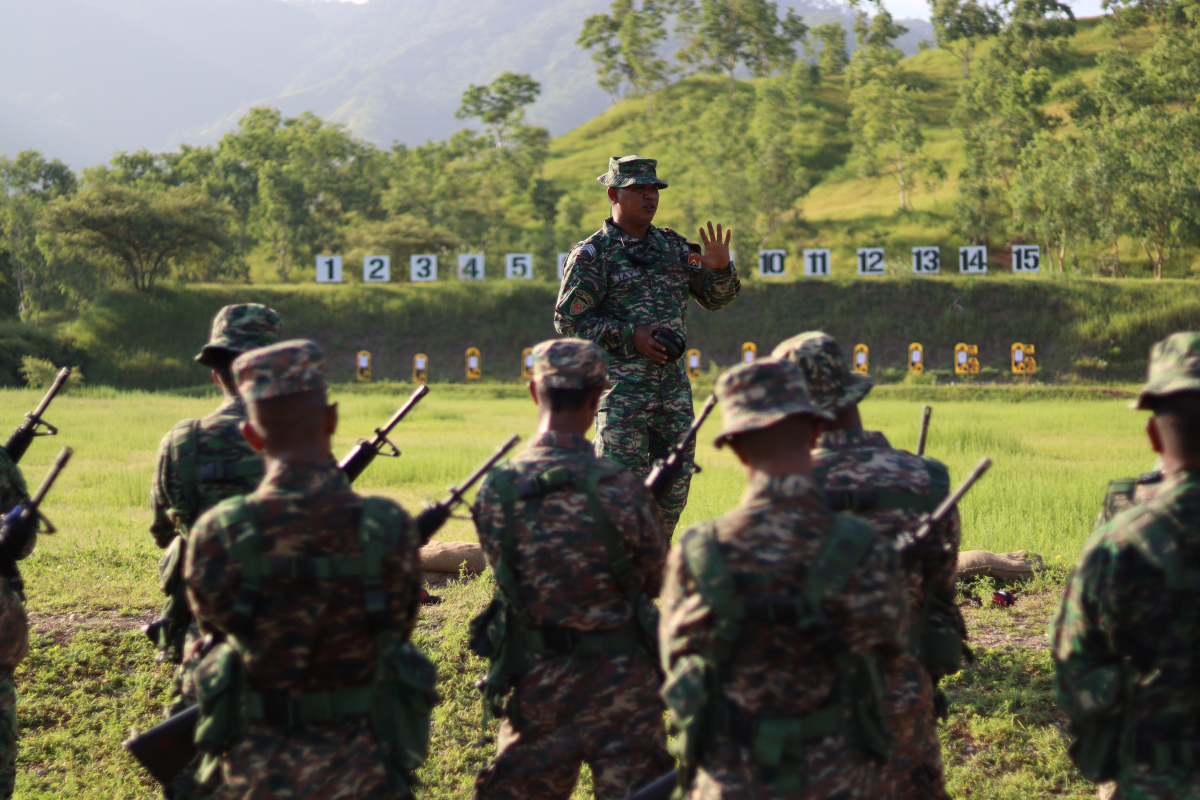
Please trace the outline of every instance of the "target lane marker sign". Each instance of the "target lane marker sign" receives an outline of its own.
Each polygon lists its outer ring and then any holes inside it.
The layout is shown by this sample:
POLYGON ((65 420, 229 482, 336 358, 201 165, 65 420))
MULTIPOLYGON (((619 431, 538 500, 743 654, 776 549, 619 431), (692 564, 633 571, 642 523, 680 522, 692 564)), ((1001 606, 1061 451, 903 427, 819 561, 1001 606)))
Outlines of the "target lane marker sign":
POLYGON ((362 350, 357 353, 356 360, 356 380, 360 382, 367 382, 371 381, 371 355, 368 351, 362 350))
POLYGON ((363 282, 390 282, 390 255, 374 255, 372 256, 366 256, 363 261, 363 282))
POLYGON ((410 280, 413 282, 432 282, 437 280, 438 259, 436 255, 430 254, 410 255, 410 280))
POLYGON ((561 282, 564 275, 565 264, 570 253, 557 253, 557 279, 561 282))
POLYGON ((868 374, 869 370, 869 347, 865 344, 857 344, 854 348, 854 356, 853 371, 860 374, 868 374))
POLYGON ((484 254, 459 254, 457 258, 458 266, 457 273, 459 280, 465 280, 480 281, 484 280, 485 273, 484 254))
POLYGON ((426 384, 428 380, 428 357, 422 353, 416 353, 413 359, 413 384, 426 384))
POLYGON ((804 249, 803 254, 804 276, 809 277, 824 277, 830 275, 831 253, 830 249, 804 249))
POLYGON ((959 248, 959 265, 961 274, 987 274, 987 248, 983 246, 965 246, 959 248))
POLYGON ((319 256, 316 261, 317 269, 316 281, 324 283, 339 283, 343 282, 342 268, 342 256, 319 256))
POLYGON ((1014 273, 1040 273, 1040 247, 1036 245, 1013 245, 1012 250, 1012 269, 1014 273))
POLYGON ((787 251, 780 249, 778 250, 762 250, 758 251, 759 258, 758 271, 760 277, 785 276, 787 251))
POLYGON ((885 252, 883 248, 858 248, 857 253, 857 275, 863 276, 885 275, 885 252))
POLYGON ((919 374, 923 373, 924 362, 923 353, 923 346, 919 343, 913 343, 909 344, 909 362, 908 367, 911 374, 919 374))
POLYGON ((940 274, 940 249, 936 247, 913 247, 912 252, 912 273, 918 275, 929 275, 940 274))
POLYGON ((510 280, 517 279, 531 280, 533 276, 532 267, 532 254, 528 253, 506 254, 506 278, 510 280))

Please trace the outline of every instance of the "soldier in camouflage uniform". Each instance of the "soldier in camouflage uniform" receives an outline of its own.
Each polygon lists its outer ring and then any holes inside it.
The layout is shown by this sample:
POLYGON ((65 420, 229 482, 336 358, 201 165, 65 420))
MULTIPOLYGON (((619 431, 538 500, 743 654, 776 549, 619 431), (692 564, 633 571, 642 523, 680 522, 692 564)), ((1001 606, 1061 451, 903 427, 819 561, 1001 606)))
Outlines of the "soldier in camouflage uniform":
POLYGON ((1161 456, 1162 484, 1151 500, 1121 512, 1090 537, 1069 581, 1052 636, 1058 701, 1070 716, 1074 740, 1070 753, 1082 773, 1092 780, 1116 779, 1116 797, 1125 800, 1185 800, 1200 797, 1200 584, 1200 332, 1176 333, 1153 346, 1147 381, 1135 406, 1154 412, 1146 427, 1152 448, 1161 456))
POLYGON ((1151 470, 1135 478, 1113 479, 1108 485, 1102 507, 1094 524, 1093 531, 1097 530, 1122 511, 1144 504, 1154 497, 1163 482, 1163 477, 1160 465, 1157 461, 1151 470))
POLYGON ((531 391, 539 410, 539 431, 526 450, 488 475, 472 508, 478 535, 501 590, 492 610, 508 619, 508 637, 493 646, 507 661, 494 659, 488 684, 512 691, 504 706, 496 759, 478 774, 475 797, 484 800, 564 800, 572 794, 582 762, 590 765, 598 799, 621 800, 630 788, 671 769, 673 762, 667 750, 654 646, 655 624, 644 622, 658 593, 667 547, 653 499, 632 471, 596 455, 585 436, 607 384, 607 358, 595 344, 576 338, 544 342, 535 347, 531 391))
POLYGON ((741 504, 723 517, 688 528, 670 552, 664 585, 660 645, 667 681, 663 693, 680 733, 677 743, 686 798, 702 800, 787 797, 811 800, 876 800, 890 741, 881 711, 883 671, 890 670, 906 646, 895 550, 864 521, 830 511, 813 481, 810 452, 820 421, 831 416, 810 401, 801 372, 787 360, 766 359, 732 368, 720 377, 716 389, 725 421, 716 445, 730 444, 750 479, 741 504))
MULTIPOLYGON (((718 310, 731 302, 740 290, 740 281, 729 255, 729 232, 711 225, 700 231, 704 249, 671 230, 650 224, 657 210, 659 189, 668 185, 656 176, 656 160, 633 156, 610 159, 609 171, 597 179, 607 186, 612 212, 602 229, 574 247, 567 259, 554 316, 555 329, 561 334, 589 339, 604 348, 610 357, 611 390, 603 397, 596 420, 596 454, 616 460, 644 479, 656 459, 664 456, 694 419, 690 386, 682 356, 685 345, 673 353, 653 336, 660 327, 680 345, 687 339, 685 319, 689 296, 705 309, 718 310)), ((662 503, 665 533, 670 537, 687 501, 690 476, 682 477, 662 503)))
MULTIPOLYGON (((29 651, 28 624, 24 604, 24 584, 15 560, 4 559, 8 563, 0 563, 0 799, 6 800, 13 795, 16 775, 16 757, 18 733, 14 671, 29 651)), ((0 513, 5 513, 27 496, 27 486, 19 468, 0 447, 0 513)), ((16 560, 26 557, 31 553, 36 540, 36 533, 24 550, 16 556, 16 560)))
MULTIPOLYGON (((941 462, 892 448, 883 432, 864 431, 858 406, 875 384, 872 378, 851 371, 835 338, 816 330, 794 336, 779 344, 771 355, 794 361, 805 375, 813 403, 833 416, 812 451, 814 480, 832 510, 849 512, 873 524, 882 536, 892 539, 919 526, 921 514, 932 512, 949 492, 948 470, 941 462)), ((945 632, 947 627, 966 632, 955 602, 955 571, 961 524, 956 508, 933 531, 937 557, 925 560, 903 578, 909 644, 896 672, 890 676, 884 709, 895 744, 887 772, 888 784, 879 794, 903 800, 948 800, 936 723, 935 690, 938 679, 956 670, 962 639, 952 636, 948 644, 950 664, 938 664, 929 636, 945 632)))
MULTIPOLYGON (((222 403, 212 414, 200 419, 184 420, 173 427, 160 442, 151 494, 153 517, 150 530, 157 544, 166 551, 160 563, 160 584, 168 598, 160 621, 147 630, 159 648, 158 660, 178 664, 166 712, 168 716, 196 702, 190 682, 200 636, 187 608, 182 579, 188 529, 204 512, 222 500, 252 491, 263 475, 263 461, 244 440, 241 429, 247 414, 232 377, 231 364, 240 353, 278 341, 281 328, 280 314, 261 304, 241 304, 222 307, 213 319, 210 339, 194 360, 212 370, 212 379, 224 393, 222 403)), ((208 792, 196 784, 193 770, 184 770, 171 787, 164 787, 164 794, 177 800, 204 797, 208 792)))
POLYGON ((386 735, 387 726, 405 723, 388 704, 396 695, 393 676, 416 651, 405 649, 417 617, 419 535, 411 518, 394 501, 357 496, 333 461, 330 445, 337 423, 337 406, 327 402, 323 354, 312 341, 294 340, 247 352, 232 364, 238 388, 248 407, 247 440, 265 455, 266 474, 254 493, 224 501, 204 514, 191 528, 184 575, 190 607, 206 639, 194 680, 202 711, 197 744, 208 754, 201 773, 220 767, 218 798, 350 798, 376 800, 409 796, 411 756, 386 735))

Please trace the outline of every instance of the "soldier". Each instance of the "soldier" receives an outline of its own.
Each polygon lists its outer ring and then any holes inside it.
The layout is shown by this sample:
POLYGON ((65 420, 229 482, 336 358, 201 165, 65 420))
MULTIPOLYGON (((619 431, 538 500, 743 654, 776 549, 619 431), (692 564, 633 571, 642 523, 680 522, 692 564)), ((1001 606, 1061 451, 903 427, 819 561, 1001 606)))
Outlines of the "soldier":
MULTIPOLYGON (((190 683, 200 636, 187 608, 182 576, 188 528, 206 511, 224 499, 252 492, 263 475, 263 459, 248 446, 240 431, 247 415, 231 373, 232 362, 240 353, 278 341, 281 328, 280 314, 261 304, 241 304, 222 307, 213 318, 210 340, 194 359, 211 370, 213 382, 222 389, 223 401, 213 413, 201 419, 185 420, 175 425, 160 442, 151 496, 154 515, 150 530, 158 546, 167 549, 160 563, 160 582, 167 599, 160 620, 146 630, 159 648, 158 660, 178 664, 172 683, 166 714, 171 715, 196 701, 190 683)), ((208 791, 196 784, 194 770, 183 770, 172 786, 164 788, 164 794, 176 800, 204 797, 208 791)))
POLYGON ((1145 503, 1152 499, 1162 483, 1163 477, 1160 463, 1156 462, 1151 470, 1135 478, 1113 479, 1108 485, 1102 507, 1094 524, 1093 531, 1097 530, 1122 511, 1145 503))
POLYGON ((1052 636, 1058 703, 1068 712, 1075 737, 1070 754, 1082 773, 1093 781, 1116 779, 1116 797, 1134 800, 1200 798, 1200 603, 1198 599, 1200 568, 1200 332, 1174 333, 1152 349, 1147 381, 1134 407, 1154 413, 1146 427, 1152 449, 1160 455, 1163 480, 1153 499, 1119 513, 1090 537, 1069 580, 1052 636))
POLYGON ((201 709, 196 743, 205 754, 201 780, 220 767, 222 782, 216 796, 221 799, 270 797, 375 799, 410 797, 413 770, 422 760, 434 696, 432 666, 408 643, 417 615, 419 537, 412 519, 393 501, 356 495, 332 459, 331 438, 337 426, 337 406, 327 402, 323 355, 316 343, 295 339, 248 352, 233 362, 233 373, 247 406, 246 441, 265 456, 266 474, 254 493, 224 501, 203 515, 189 533, 184 575, 190 607, 205 637, 203 656, 196 669, 195 686, 201 709))
POLYGON ((472 508, 478 535, 500 587, 493 605, 471 625, 474 634, 494 620, 506 623, 503 635, 494 623, 489 630, 493 658, 484 703, 505 717, 500 729, 497 758, 477 776, 475 797, 484 800, 569 798, 585 761, 591 768, 598 799, 620 800, 634 784, 670 770, 654 646, 656 619, 652 599, 658 595, 667 546, 653 499, 634 474, 615 462, 594 455, 586 436, 608 384, 605 353, 593 343, 578 339, 546 341, 536 346, 530 391, 538 410, 538 432, 528 449, 488 475, 472 508))
MULTIPOLYGON (((864 430, 858 406, 875 384, 872 378, 851 371, 835 338, 815 330, 789 338, 777 346, 771 355, 793 361, 804 373, 813 403, 834 417, 825 426, 812 452, 814 479, 832 511, 847 511, 873 524, 877 532, 891 540, 919 526, 921 514, 932 512, 949 492, 949 472, 941 462, 892 448, 882 432, 864 430)), ((884 711, 895 744, 886 772, 887 784, 879 794, 903 800, 948 799, 935 719, 945 714, 945 699, 935 686, 944 675, 959 671, 966 629, 955 603, 955 571, 960 535, 959 515, 955 508, 933 531, 938 557, 927 559, 903 576, 908 645, 895 673, 889 675, 884 711)))
MULTIPOLYGON (((593 340, 609 353, 611 389, 601 401, 596 421, 596 454, 622 463, 644 479, 656 459, 663 457, 694 419, 690 387, 681 357, 686 349, 686 313, 689 294, 705 309, 716 310, 728 305, 740 291, 740 281, 729 255, 730 232, 711 224, 700 232, 705 251, 670 229, 652 226, 661 190, 668 185, 656 176, 656 160, 633 156, 610 159, 608 172, 597 179, 606 186, 612 213, 598 232, 574 247, 567 260, 553 320, 558 333, 593 340)), ((687 501, 690 476, 683 476, 662 503, 664 531, 669 539, 687 501)))
MULTIPOLYGON (((35 534, 16 552, 0 552, 0 799, 5 800, 13 796, 16 774, 16 754, 18 733, 14 671, 29 652, 28 623, 24 606, 25 598, 23 581, 16 563, 30 554, 36 542, 35 534)), ((4 450, 0 447, 0 507, 5 513, 26 497, 28 492, 23 476, 4 450)))
POLYGON ((715 444, 730 444, 750 480, 740 505, 724 516, 689 528, 670 552, 664 586, 660 646, 667 678, 663 693, 680 733, 677 743, 682 783, 692 800, 760 798, 875 800, 890 740, 881 713, 881 671, 889 668, 905 646, 895 550, 865 522, 829 510, 813 482, 810 449, 827 414, 809 400, 801 372, 787 360, 767 359, 730 368, 716 383, 725 424, 715 444))

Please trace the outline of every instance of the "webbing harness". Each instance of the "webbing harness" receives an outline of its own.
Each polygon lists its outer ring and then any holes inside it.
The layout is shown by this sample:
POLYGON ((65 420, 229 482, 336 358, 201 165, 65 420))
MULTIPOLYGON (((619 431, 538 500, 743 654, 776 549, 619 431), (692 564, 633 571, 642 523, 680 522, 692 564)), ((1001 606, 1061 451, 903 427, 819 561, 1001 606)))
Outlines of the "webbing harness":
POLYGON ((194 505, 192 509, 175 509, 175 519, 186 527, 190 527, 199 508, 199 486, 206 483, 237 483, 242 479, 262 476, 265 472, 265 462, 260 454, 248 455, 240 459, 224 460, 201 456, 199 438, 200 420, 194 418, 186 423, 188 427, 187 435, 174 439, 172 455, 179 479, 187 495, 194 505))

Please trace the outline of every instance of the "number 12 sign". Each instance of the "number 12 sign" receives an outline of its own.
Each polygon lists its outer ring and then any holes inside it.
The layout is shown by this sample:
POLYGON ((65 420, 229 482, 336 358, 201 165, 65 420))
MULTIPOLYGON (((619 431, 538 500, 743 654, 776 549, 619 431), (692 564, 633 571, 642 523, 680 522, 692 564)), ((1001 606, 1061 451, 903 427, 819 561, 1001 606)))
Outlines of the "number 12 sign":
POLYGON ((414 255, 410 256, 410 280, 414 282, 429 282, 437 280, 437 255, 414 255))
POLYGON ((859 248, 857 251, 857 275, 881 275, 885 274, 885 268, 884 264, 885 252, 883 248, 859 248))
POLYGON ((959 258, 960 274, 987 274, 987 253, 986 246, 965 246, 959 248, 959 258))
POLYGON ((317 258, 317 282, 324 282, 339 283, 343 281, 342 270, 342 256, 321 256, 317 258))

